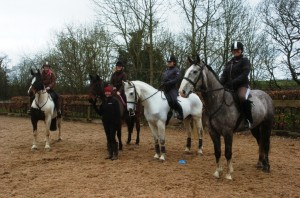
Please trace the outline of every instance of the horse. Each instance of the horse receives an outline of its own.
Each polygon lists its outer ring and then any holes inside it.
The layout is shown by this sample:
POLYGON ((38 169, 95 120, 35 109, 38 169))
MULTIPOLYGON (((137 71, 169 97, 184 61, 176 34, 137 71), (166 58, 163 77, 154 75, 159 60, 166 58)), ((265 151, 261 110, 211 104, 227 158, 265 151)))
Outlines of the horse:
MULTIPOLYGON (((220 82, 218 77, 210 66, 201 61, 198 55, 196 60, 193 60, 189 57, 190 66, 185 73, 179 89, 180 95, 183 97, 188 97, 191 93, 199 88, 203 99, 202 99, 205 106, 205 114, 207 118, 207 122, 209 129, 209 133, 214 145, 214 151, 217 167, 213 175, 217 178, 219 178, 222 170, 220 159, 221 155, 221 144, 220 137, 223 136, 225 144, 225 156, 227 160, 228 171, 225 178, 231 180, 232 178, 231 173, 233 173, 232 158, 232 152, 233 132, 245 130, 245 126, 242 120, 244 120, 243 114, 239 111, 239 107, 231 90, 226 90, 220 82)), ((249 100, 253 101, 252 110, 253 123, 250 129, 253 136, 255 137, 259 147, 259 158, 256 166, 266 172, 270 172, 269 154, 270 146, 270 138, 274 115, 274 108, 271 97, 266 93, 260 90, 251 90, 249 100)))
POLYGON ((55 131, 58 127, 58 141, 62 141, 61 134, 61 123, 62 119, 60 115, 58 117, 54 102, 51 96, 47 91, 43 83, 41 74, 39 69, 36 73, 31 69, 31 74, 33 77, 31 84, 28 90, 29 96, 32 92, 35 97, 31 105, 31 121, 33 128, 33 143, 31 148, 33 151, 37 149, 37 124, 39 120, 44 120, 45 124, 45 150, 51 150, 49 136, 50 135, 49 131, 55 131))
MULTIPOLYGON (((128 133, 127 144, 131 144, 132 135, 134 127, 134 124, 137 132, 137 134, 135 144, 139 146, 140 138, 140 114, 141 108, 140 104, 135 112, 135 115, 129 115, 129 113, 123 103, 123 102, 118 95, 114 94, 114 98, 115 96, 119 102, 120 109, 121 113, 121 117, 120 124, 118 127, 117 132, 117 136, 119 144, 119 150, 122 150, 123 144, 122 145, 121 133, 122 121, 125 121, 126 124, 128 129, 128 133)), ((104 87, 109 83, 105 83, 97 74, 95 75, 91 75, 90 73, 89 78, 90 76, 90 81, 88 99, 90 103, 96 103, 98 98, 102 101, 103 101, 105 97, 104 92, 104 87)))
MULTIPOLYGON (((127 100, 127 108, 130 112, 134 110, 139 101, 144 107, 144 115, 147 120, 153 136, 154 137, 155 151, 154 159, 158 159, 161 161, 166 161, 165 136, 165 130, 167 118, 167 115, 170 110, 169 105, 163 92, 142 81, 129 81, 124 83, 124 89, 127 100)), ((202 136, 203 132, 202 123, 202 113, 201 111, 202 107, 202 103, 199 97, 195 94, 191 94, 189 98, 183 98, 179 96, 178 99, 183 108, 184 120, 183 120, 185 128, 189 129, 188 130, 188 135, 190 140, 191 129, 191 124, 193 124, 193 133, 198 132, 199 136, 199 153, 202 153, 202 136), (192 119, 193 123, 190 123, 192 119)), ((190 147, 190 141, 186 145, 190 147)))

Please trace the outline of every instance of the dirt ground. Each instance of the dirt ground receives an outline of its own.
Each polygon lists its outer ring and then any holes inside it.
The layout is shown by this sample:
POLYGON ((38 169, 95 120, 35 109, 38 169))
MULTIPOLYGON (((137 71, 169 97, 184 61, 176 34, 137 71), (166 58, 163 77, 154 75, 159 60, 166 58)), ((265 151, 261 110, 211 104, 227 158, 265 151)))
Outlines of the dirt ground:
MULTIPOLYGON (((57 142, 57 132, 51 132, 51 151, 44 151, 44 122, 39 122, 38 128, 39 150, 31 152, 32 134, 32 128, 29 118, 24 118, 0 116, 0 197, 70 197, 74 198, 81 197, 199 197, 285 197, 300 197, 300 140, 271 136, 271 151, 270 155, 271 173, 265 173, 255 168, 258 156, 258 148, 254 138, 247 132, 240 134, 235 134, 233 146, 233 165, 234 169, 233 180, 228 182, 224 177, 217 179, 212 176, 215 169, 215 161, 213 151, 212 142, 208 134, 204 134, 204 155, 200 156, 196 154, 197 141, 193 141, 193 152, 186 154, 184 150, 186 135, 180 128, 168 127, 166 131, 167 138, 166 143, 167 159, 163 164, 153 159, 154 154, 153 141, 150 130, 148 126, 141 126, 141 141, 139 146, 132 144, 124 146, 124 150, 120 152, 118 161, 105 160, 106 152, 106 143, 102 124, 75 122, 63 122, 62 142, 57 142), (187 164, 178 164, 179 159, 185 159, 187 164)), ((226 166, 223 147, 222 156, 223 167, 226 171, 226 166)), ((127 131, 124 126, 123 140, 124 144, 127 137, 127 131)), ((136 133, 132 136, 135 140, 136 133)))

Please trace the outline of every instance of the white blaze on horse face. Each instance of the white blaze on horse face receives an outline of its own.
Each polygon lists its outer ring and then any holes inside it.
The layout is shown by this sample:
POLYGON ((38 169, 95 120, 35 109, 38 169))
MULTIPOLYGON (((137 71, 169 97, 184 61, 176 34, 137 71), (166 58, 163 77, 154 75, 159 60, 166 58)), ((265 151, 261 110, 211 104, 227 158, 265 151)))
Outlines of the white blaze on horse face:
POLYGON ((36 77, 34 77, 31 82, 31 84, 27 92, 28 92, 29 95, 30 93, 32 86, 36 79, 36 77))
POLYGON ((127 102, 127 108, 128 112, 130 110, 135 110, 135 101, 136 103, 135 98, 136 98, 135 96, 134 87, 132 87, 127 83, 125 83, 124 86, 124 91, 126 96, 127 102))
POLYGON ((179 90, 180 95, 183 97, 187 97, 189 93, 193 91, 194 87, 193 86, 187 79, 195 83, 196 80, 199 74, 200 70, 196 70, 198 69, 198 66, 193 65, 189 67, 185 73, 184 77, 181 83, 179 90))

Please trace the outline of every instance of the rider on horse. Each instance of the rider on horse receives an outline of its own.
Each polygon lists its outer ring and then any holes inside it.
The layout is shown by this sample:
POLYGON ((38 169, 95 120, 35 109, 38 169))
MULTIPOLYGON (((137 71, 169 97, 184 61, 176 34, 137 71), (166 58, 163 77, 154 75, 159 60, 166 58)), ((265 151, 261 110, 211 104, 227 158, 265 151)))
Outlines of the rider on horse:
POLYGON ((250 72, 250 63, 249 59, 243 56, 243 54, 244 48, 242 43, 240 42, 235 41, 231 46, 231 51, 233 55, 232 59, 226 64, 220 79, 221 84, 225 86, 224 87, 234 91, 234 92, 238 94, 241 104, 242 111, 244 112, 246 119, 246 121, 249 127, 250 128, 253 121, 251 111, 251 101, 248 100, 249 95, 250 91, 250 85, 249 87, 250 82, 248 77, 250 72))
POLYGON ((176 65, 177 61, 175 56, 173 55, 172 54, 167 62, 167 65, 168 67, 163 74, 162 84, 161 84, 160 88, 163 89, 164 92, 168 102, 171 108, 177 111, 178 113, 177 119, 182 120, 183 120, 183 111, 181 105, 178 103, 177 98, 178 94, 177 83, 181 82, 180 81, 181 76, 180 75, 180 71, 178 67, 176 67, 176 65))
POLYGON ((110 83, 113 88, 113 92, 114 90, 118 96, 120 96, 123 101, 122 102, 124 105, 125 107, 126 103, 126 97, 124 92, 123 85, 122 81, 126 81, 127 79, 127 75, 124 70, 124 65, 121 61, 117 61, 115 71, 112 75, 111 78, 110 83))
MULTIPOLYGON (((59 96, 53 89, 56 84, 56 77, 52 70, 51 71, 51 67, 47 61, 42 67, 43 70, 41 74, 42 80, 46 90, 51 96, 55 105, 55 107, 57 111, 58 116, 61 116, 61 112, 59 100, 59 96)), ((31 96, 30 100, 30 104, 31 106, 33 99, 34 101, 34 96, 31 96)), ((29 109, 28 114, 32 113, 31 112, 29 109)))

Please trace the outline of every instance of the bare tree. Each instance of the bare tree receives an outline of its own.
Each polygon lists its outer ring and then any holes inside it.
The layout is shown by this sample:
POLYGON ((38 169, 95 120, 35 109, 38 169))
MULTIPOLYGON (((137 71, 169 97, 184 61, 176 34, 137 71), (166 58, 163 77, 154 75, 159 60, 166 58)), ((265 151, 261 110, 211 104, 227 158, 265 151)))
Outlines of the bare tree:
POLYGON ((299 73, 300 75, 299 57, 300 59, 300 28, 299 24, 300 20, 300 4, 299 0, 288 0, 290 1, 282 0, 266 0, 261 3, 261 12, 263 22, 266 26, 265 31, 270 35, 272 39, 276 44, 276 48, 280 53, 282 69, 289 72, 289 74, 294 81, 300 86, 299 73))
POLYGON ((127 65, 129 68, 132 63, 132 73, 139 73, 141 66, 141 62, 142 46, 146 46, 149 53, 150 82, 153 82, 153 58, 153 39, 155 30, 158 25, 158 21, 155 16, 159 8, 160 4, 158 0, 139 0, 135 1, 119 0, 112 1, 110 0, 92 0, 96 7, 97 12, 99 15, 99 23, 107 26, 114 36, 115 40, 114 41, 115 46, 125 51, 129 52, 129 56, 127 61, 127 65))

